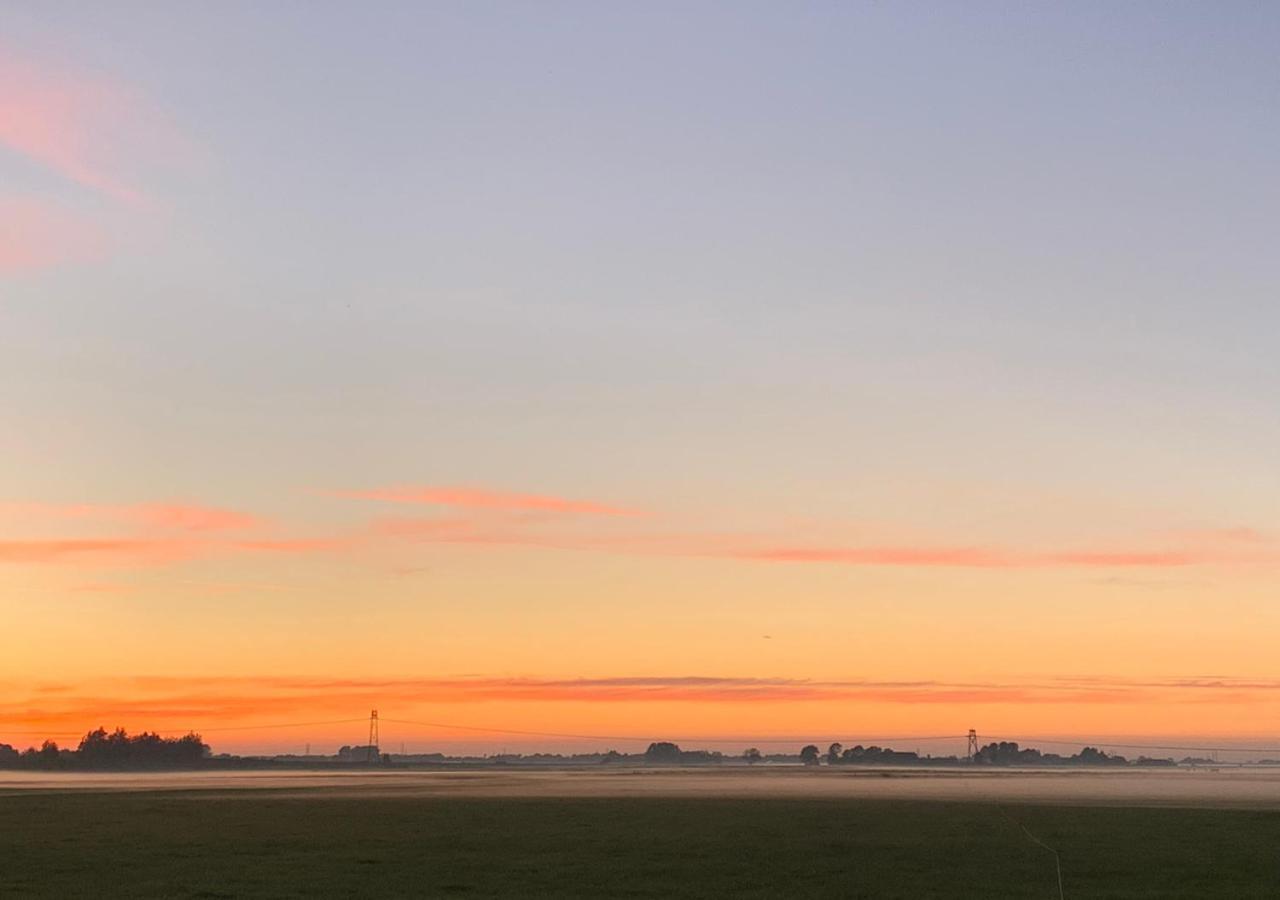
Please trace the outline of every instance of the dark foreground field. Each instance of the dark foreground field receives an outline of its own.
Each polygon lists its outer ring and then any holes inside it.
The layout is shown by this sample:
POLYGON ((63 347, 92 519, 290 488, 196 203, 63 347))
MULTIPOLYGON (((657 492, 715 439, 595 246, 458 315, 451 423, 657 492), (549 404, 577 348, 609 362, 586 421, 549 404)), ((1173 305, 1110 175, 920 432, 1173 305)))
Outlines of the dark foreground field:
POLYGON ((0 797, 0 897, 373 897, 396 896, 904 897, 1058 897, 1053 856, 1023 833, 1022 826, 1061 853, 1066 897, 1280 897, 1280 813, 1261 810, 1130 809, 853 800, 671 798, 527 799, 357 797, 336 795, 273 797, 270 793, 243 792, 228 796, 153 793, 31 794, 0 797))

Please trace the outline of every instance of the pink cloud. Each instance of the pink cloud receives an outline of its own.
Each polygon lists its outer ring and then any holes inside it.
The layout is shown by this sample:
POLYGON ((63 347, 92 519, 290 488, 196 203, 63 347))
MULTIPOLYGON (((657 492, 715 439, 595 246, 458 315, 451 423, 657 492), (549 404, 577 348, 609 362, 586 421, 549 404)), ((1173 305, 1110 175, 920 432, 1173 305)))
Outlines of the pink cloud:
POLYGON ((1098 569, 1173 569, 1195 566, 1280 564, 1280 546, 1260 540, 1225 542, 1216 537, 1201 543, 1185 541, 1179 546, 1147 548, 1136 546, 1090 549, 1033 550, 1029 548, 940 544, 776 544, 756 535, 689 533, 650 534, 585 532, 532 526, 527 521, 456 518, 380 518, 371 523, 373 535, 419 542, 499 547, 516 546, 663 556, 678 556, 798 565, 808 564, 908 568, 964 568, 998 570, 1063 568, 1098 569))
POLYGON ((895 547, 788 547, 737 551, 727 554, 735 558, 788 563, 821 563, 866 566, 945 567, 1004 569, 1060 568, 1167 569, 1216 565, 1271 565, 1280 563, 1280 548, 1253 546, 1244 551, 1225 549, 1215 542, 1207 546, 1184 545, 1179 547, 1148 549, 1132 547, 1092 550, 1057 550, 1042 552, 1010 548, 1001 549, 939 546, 895 547))
POLYGON ((91 262, 104 257, 108 243, 107 235, 98 223, 87 217, 47 202, 29 197, 0 197, 0 274, 40 269, 65 262, 91 262))
POLYGON ((170 154, 181 142, 154 109, 135 93, 108 78, 37 64, 6 52, 0 56, 0 145, 72 182, 126 205, 136 207, 144 205, 143 193, 121 172, 170 154))
POLYGON ((0 540, 0 563, 91 565, 161 565, 195 558, 258 551, 285 553, 325 552, 350 544, 350 539, 282 536, 273 535, 263 519, 246 512, 207 505, 171 502, 114 505, 90 504, 0 503, 0 521, 25 528, 34 524, 76 522, 87 534, 48 537, 24 535, 0 540))
POLYGON ((0 515, 18 519, 95 520, 103 522, 132 524, 161 530, 194 532, 251 529, 265 524, 261 519, 249 513, 223 508, 187 503, 146 503, 121 505, 85 504, 4 503, 0 507, 0 515))
POLYGON ((71 185, 84 189, 70 206, 46 197, 35 198, 8 193, 0 197, 0 274, 17 273, 69 262, 90 262, 103 258, 119 223, 108 219, 121 213, 156 212, 158 205, 144 187, 148 177, 161 168, 188 167, 199 159, 200 153, 145 96, 106 76, 24 58, 0 45, 0 162, 23 161, 35 171, 52 177, 53 187, 71 185), (87 199, 91 213, 75 211, 76 204, 87 199))
POLYGON ((1198 553, 1192 550, 1118 550, 1114 551, 1071 551, 1050 553, 1036 559, 1028 559, 1021 563, 1025 566, 1035 565, 1092 568, 1178 568, 1224 561, 1215 554, 1198 553))
POLYGON ((347 549, 355 543, 355 539, 350 537, 292 537, 290 538, 240 540, 226 546, 232 549, 283 554, 301 554, 320 553, 347 549))
POLYGON ((146 524, 162 528, 189 531, 217 531, 247 529, 261 526, 263 522, 254 515, 233 510, 189 504, 145 504, 130 508, 128 512, 146 524))
POLYGON ((728 553, 732 558, 772 562, 807 563, 830 563, 861 566, 1007 568, 1016 564, 1016 559, 1005 552, 973 547, 883 547, 869 546, 836 548, 826 547, 777 547, 755 550, 747 549, 728 553))
POLYGON ((306 554, 336 552, 354 546, 355 539, 346 537, 328 538, 289 538, 229 541, 204 538, 169 537, 147 538, 124 537, 115 538, 0 539, 0 563, 39 565, 100 566, 156 566, 202 558, 248 553, 285 554, 306 554))
POLYGON ((456 488, 418 487, 345 492, 341 495, 398 503, 447 506, 456 513, 433 517, 382 517, 349 531, 317 535, 278 533, 252 513, 191 503, 92 504, 0 504, 0 518, 25 524, 40 519, 89 521, 96 526, 89 534, 50 537, 27 534, 0 546, 0 562, 114 562, 161 563, 201 556, 240 554, 320 554, 393 548, 396 543, 455 545, 488 548, 517 547, 778 564, 910 568, 961 568, 991 570, 1061 569, 1163 570, 1202 566, 1272 566, 1280 564, 1280 544, 1247 528, 1182 534, 1180 541, 1163 532, 1164 547, 1155 542, 1072 548, 1047 548, 937 543, 780 543, 762 535, 723 533, 639 532, 625 517, 628 511, 601 503, 532 494, 456 488), (589 529, 572 514, 589 513, 616 519, 616 527, 597 520, 589 529), (116 533, 102 535, 104 522, 116 533), (552 516, 529 515, 552 510, 552 516))
POLYGON ((333 495, 353 499, 360 499, 403 504, 431 505, 478 510, 513 511, 612 516, 637 516, 639 511, 593 501, 567 499, 557 496, 500 491, 474 487, 438 486, 394 486, 363 490, 331 491, 333 495))

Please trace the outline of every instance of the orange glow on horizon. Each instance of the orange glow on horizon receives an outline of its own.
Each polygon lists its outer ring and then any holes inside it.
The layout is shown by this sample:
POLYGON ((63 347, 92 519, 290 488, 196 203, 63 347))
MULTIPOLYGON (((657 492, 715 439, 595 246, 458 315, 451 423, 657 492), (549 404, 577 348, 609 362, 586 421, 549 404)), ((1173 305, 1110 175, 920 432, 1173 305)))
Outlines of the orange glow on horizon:
POLYGON ((10 700, 0 707, 0 739, 35 732, 64 736, 79 735, 99 725, 170 733, 197 730, 218 749, 291 740, 296 725, 311 740, 339 739, 350 744, 367 709, 376 707, 402 738, 416 742, 498 741, 516 745, 559 740, 574 748, 664 739, 834 739, 853 741, 887 735, 961 734, 974 725, 999 736, 1078 735, 1082 741, 1120 735, 1266 734, 1266 727, 1240 733, 1237 722, 1274 704, 1280 682, 1082 679, 1035 685, 826 683, 780 679, 702 678, 492 679, 336 679, 271 677, 255 678, 133 678, 86 684, 9 685, 10 700))

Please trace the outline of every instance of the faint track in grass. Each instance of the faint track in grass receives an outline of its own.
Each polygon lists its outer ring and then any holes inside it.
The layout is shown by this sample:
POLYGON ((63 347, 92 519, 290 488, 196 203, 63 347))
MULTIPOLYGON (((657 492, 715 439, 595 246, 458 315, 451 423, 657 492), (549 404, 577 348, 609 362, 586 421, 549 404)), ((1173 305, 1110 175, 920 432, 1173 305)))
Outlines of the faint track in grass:
POLYGON ((1022 823, 1012 817, 1006 810, 999 808, 1001 814, 1020 829, 1025 836, 1037 845, 1053 854, 1055 860, 1055 864, 1059 894, 1059 900, 1065 900, 1064 885, 1059 851, 1050 846, 1025 827, 1022 823))

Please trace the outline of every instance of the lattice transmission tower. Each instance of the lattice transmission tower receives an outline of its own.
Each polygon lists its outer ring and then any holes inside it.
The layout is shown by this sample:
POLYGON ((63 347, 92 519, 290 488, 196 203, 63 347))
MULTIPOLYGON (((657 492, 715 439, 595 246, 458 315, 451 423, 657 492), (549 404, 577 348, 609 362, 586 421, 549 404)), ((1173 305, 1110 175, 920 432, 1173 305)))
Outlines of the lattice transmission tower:
POLYGON ((970 762, 974 761, 978 753, 978 737, 975 729, 970 729, 968 733, 967 757, 970 762))
POLYGON ((378 712, 375 708, 370 714, 368 746, 368 761, 372 763, 380 761, 378 712))

